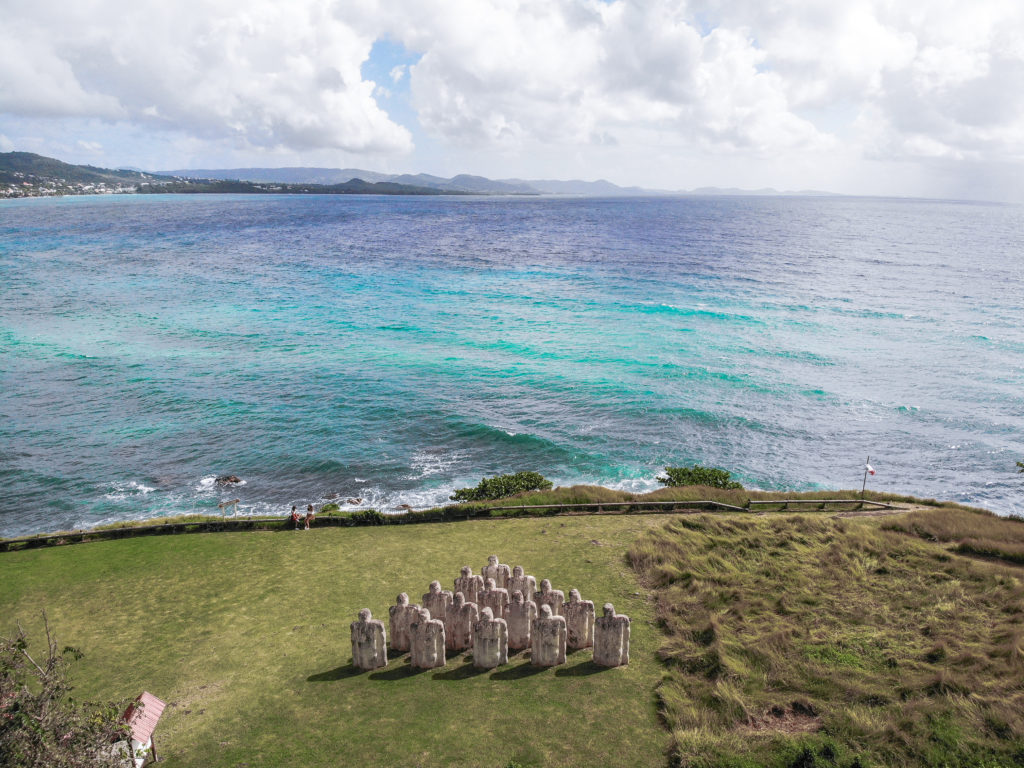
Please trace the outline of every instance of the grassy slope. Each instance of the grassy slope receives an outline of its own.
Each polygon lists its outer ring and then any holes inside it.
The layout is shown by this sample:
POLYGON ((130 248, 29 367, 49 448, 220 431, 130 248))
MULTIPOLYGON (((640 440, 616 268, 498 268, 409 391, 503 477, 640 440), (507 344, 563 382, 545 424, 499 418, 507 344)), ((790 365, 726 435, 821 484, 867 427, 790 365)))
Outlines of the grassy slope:
POLYGON ((669 738, 657 720, 654 691, 663 671, 654 654, 661 640, 653 624, 653 607, 624 560, 624 552, 642 531, 668 519, 653 515, 486 521, 421 526, 151 537, 0 554, 0 631, 7 632, 17 618, 35 635, 39 609, 45 607, 62 643, 77 645, 87 654, 76 672, 80 695, 115 699, 147 689, 177 706, 169 707, 158 730, 158 744, 167 766, 465 765, 651 765, 664 764, 669 738), (492 552, 565 590, 574 586, 599 605, 608 599, 633 618, 633 654, 629 668, 597 672, 588 650, 571 655, 567 666, 536 673, 520 658, 492 673, 474 674, 459 655, 443 670, 409 674, 404 658, 393 660, 385 672, 352 675, 348 625, 365 606, 381 619, 399 591, 408 591, 416 601, 435 577, 448 588, 463 563, 478 569, 492 552))
POLYGON ((658 594, 658 614, 668 635, 661 652, 672 672, 659 690, 679 761, 686 765, 851 766, 855 765, 980 766, 1024 765, 1024 586, 1019 568, 955 555, 957 541, 972 534, 1010 542, 1024 540, 1024 523, 949 508, 912 513, 904 519, 840 519, 816 515, 748 517, 705 515, 681 518, 644 536, 630 551, 631 561, 658 594), (920 540, 894 528, 921 535, 927 530, 942 531, 948 544, 920 540))

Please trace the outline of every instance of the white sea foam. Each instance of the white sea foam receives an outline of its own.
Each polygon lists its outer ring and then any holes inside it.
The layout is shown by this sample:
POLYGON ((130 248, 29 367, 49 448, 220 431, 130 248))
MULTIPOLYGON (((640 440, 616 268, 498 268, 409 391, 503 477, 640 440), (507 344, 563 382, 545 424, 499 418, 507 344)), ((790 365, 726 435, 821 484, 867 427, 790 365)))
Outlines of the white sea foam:
POLYGON ((112 490, 104 495, 105 500, 118 501, 145 496, 156 489, 145 485, 136 481, 125 481, 121 482, 115 482, 110 485, 112 490))

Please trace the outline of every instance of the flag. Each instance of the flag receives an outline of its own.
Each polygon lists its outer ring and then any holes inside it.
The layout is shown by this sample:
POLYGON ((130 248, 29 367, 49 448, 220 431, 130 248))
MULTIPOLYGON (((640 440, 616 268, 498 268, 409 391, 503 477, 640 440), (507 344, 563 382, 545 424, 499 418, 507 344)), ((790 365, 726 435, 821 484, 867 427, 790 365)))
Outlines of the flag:
POLYGON ((875 475, 875 471, 873 467, 869 464, 865 464, 865 468, 868 474, 873 475, 871 476, 875 475))

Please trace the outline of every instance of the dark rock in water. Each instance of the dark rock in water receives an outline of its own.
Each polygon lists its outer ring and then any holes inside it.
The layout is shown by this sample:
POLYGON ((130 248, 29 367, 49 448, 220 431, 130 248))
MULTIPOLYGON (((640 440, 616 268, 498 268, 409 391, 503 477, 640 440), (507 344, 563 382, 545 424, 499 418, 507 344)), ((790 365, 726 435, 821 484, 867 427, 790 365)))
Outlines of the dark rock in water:
POLYGON ((338 498, 340 494, 336 493, 329 493, 325 498, 328 500, 333 500, 338 498))
POLYGON ((345 503, 350 504, 359 504, 362 502, 362 498, 348 498, 345 503))
POLYGON ((394 508, 408 511, 414 511, 414 508, 410 505, 406 504, 402 504, 397 506, 394 508))
POLYGON ((226 475, 224 476, 218 476, 216 479, 216 483, 220 485, 224 485, 237 484, 241 482, 241 480, 239 477, 232 475, 226 475))

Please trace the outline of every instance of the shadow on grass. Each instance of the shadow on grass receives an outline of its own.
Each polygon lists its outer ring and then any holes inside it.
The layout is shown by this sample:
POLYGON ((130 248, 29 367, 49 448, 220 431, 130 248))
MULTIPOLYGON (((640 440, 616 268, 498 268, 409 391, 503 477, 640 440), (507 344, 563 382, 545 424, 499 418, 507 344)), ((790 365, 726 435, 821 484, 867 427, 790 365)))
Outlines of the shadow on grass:
POLYGON ((402 651, 389 648, 387 652, 387 655, 389 662, 394 659, 407 655, 410 652, 406 651, 402 651))
POLYGON ((471 678, 490 671, 483 669, 478 669, 470 662, 451 670, 435 673, 432 679, 439 680, 461 680, 471 678))
POLYGON ((363 674, 365 670, 360 670, 352 664, 348 664, 328 671, 312 675, 306 678, 308 682, 330 682, 357 676, 363 674))
POLYGON ((590 658, 571 667, 561 667, 557 669, 554 674, 559 677, 565 677, 586 676, 601 672, 607 669, 594 663, 590 658))
POLYGON ((408 678, 426 672, 427 670, 414 667, 408 664, 403 665, 387 669, 384 671, 376 672, 369 675, 369 679, 374 680, 379 680, 390 681, 408 678))
POLYGON ((517 666, 504 669, 491 675, 491 679, 496 680, 513 680, 520 679, 545 672, 549 668, 533 666, 531 663, 527 662, 517 666))

